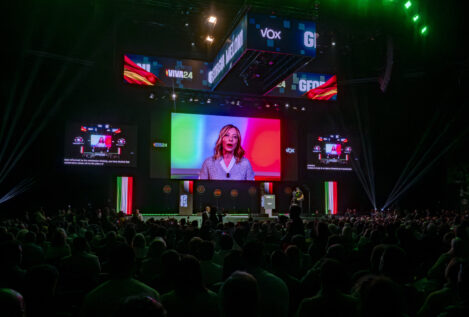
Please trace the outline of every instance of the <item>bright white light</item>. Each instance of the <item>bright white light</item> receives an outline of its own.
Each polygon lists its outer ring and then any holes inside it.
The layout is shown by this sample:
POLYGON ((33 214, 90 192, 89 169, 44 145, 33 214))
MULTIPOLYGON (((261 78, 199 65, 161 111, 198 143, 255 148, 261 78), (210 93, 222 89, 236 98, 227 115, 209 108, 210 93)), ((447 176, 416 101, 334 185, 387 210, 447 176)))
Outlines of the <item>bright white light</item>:
POLYGON ((177 96, 174 92, 172 95, 172 99, 175 100, 177 96))
POLYGON ((214 37, 213 37, 209 35, 206 37, 206 41, 210 43, 212 43, 214 41, 214 37))
POLYGON ((210 16, 207 21, 212 24, 216 24, 217 20, 218 19, 214 16, 210 16))

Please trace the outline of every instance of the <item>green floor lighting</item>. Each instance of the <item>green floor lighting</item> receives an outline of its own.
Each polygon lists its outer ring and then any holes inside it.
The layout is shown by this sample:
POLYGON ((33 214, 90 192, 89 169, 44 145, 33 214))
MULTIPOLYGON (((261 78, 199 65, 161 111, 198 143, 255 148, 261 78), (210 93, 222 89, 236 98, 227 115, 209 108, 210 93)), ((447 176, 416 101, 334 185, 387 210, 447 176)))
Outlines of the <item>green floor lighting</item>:
POLYGON ((424 35, 426 34, 428 30, 427 26, 425 26, 421 28, 420 32, 423 36, 424 35))
POLYGON ((412 19, 414 21, 412 22, 417 22, 419 19, 420 18, 419 15, 414 15, 412 19))
POLYGON ((407 1, 404 5, 406 9, 408 9, 412 6, 412 2, 411 1, 407 1))

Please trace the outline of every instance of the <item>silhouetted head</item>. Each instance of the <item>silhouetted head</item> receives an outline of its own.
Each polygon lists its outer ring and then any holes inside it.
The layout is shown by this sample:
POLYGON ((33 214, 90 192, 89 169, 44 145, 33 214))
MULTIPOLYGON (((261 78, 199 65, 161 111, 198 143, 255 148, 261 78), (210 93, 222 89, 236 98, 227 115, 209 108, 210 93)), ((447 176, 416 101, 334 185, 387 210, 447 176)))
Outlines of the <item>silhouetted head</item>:
POLYGON ((157 237, 151 242, 148 253, 148 256, 151 257, 155 258, 161 256, 162 254, 166 249, 166 243, 163 238, 159 237, 157 237))
POLYGON ((126 278, 131 277, 134 268, 135 262, 135 255, 134 251, 130 246, 125 243, 121 242, 116 242, 111 248, 109 256, 109 269, 112 277, 117 278, 126 278))
POLYGON ((348 284, 348 277, 346 271, 346 269, 344 265, 338 261, 333 259, 325 259, 321 267, 320 273, 320 277, 322 289, 326 291, 339 290, 343 290, 348 284))
POLYGON ((198 258, 202 261, 210 261, 212 258, 214 254, 214 246, 213 242, 205 240, 200 244, 199 251, 199 256, 198 258))
POLYGON ((221 249, 224 250, 231 250, 233 246, 233 241, 232 237, 228 234, 224 233, 220 236, 220 241, 219 241, 221 249))
POLYGON ((166 311, 161 303, 155 299, 151 297, 147 296, 132 296, 126 298, 120 306, 118 311, 115 317, 166 317, 166 311))
POLYGON ((263 261, 263 246, 261 242, 257 241, 249 241, 244 245, 243 250, 243 258, 247 266, 253 268, 259 267, 262 265, 263 261))
POLYGON ((360 285, 358 290, 360 301, 359 309, 362 317, 401 317, 403 314, 403 306, 402 295, 400 294, 398 285, 388 278, 383 276, 365 276, 359 281, 360 285))
POLYGON ((257 282, 253 276, 246 272, 236 271, 225 281, 220 290, 220 296, 222 316, 229 317, 234 316, 232 317, 244 316, 242 317, 258 316, 259 310, 259 292, 257 282))
POLYGON ((237 250, 232 250, 225 256, 223 264, 223 280, 225 280, 234 272, 238 270, 243 270, 246 268, 245 267, 242 256, 242 252, 237 250))
POLYGON ((176 291, 183 292, 187 292, 196 291, 204 289, 201 270, 199 261, 194 256, 190 255, 183 255, 177 267, 176 278, 176 291))
POLYGON ((23 296, 15 290, 6 288, 0 288, 0 311, 2 314, 2 316, 21 317, 25 316, 25 308, 23 296))

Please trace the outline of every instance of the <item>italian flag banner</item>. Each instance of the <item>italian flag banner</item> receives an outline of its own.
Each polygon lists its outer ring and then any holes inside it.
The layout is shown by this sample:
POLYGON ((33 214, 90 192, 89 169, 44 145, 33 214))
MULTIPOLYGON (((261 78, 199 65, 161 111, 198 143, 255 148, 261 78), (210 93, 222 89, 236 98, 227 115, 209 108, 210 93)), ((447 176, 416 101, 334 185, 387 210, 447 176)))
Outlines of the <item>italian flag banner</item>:
POLYGON ((337 205, 337 182, 325 182, 325 213, 328 214, 337 214, 338 210, 337 205))
POLYGON ((129 215, 132 214, 132 209, 133 187, 133 177, 122 177, 118 176, 117 179, 117 206, 116 211, 118 212, 123 211, 124 213, 129 215))
POLYGON ((264 182, 264 193, 267 194, 273 194, 273 183, 271 182, 264 182))

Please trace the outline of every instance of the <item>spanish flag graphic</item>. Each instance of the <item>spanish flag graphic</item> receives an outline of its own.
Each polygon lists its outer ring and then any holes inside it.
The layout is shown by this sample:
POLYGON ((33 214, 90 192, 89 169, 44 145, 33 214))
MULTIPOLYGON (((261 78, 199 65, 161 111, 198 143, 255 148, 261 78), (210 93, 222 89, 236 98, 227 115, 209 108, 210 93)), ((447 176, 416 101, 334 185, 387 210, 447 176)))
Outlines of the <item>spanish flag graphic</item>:
POLYGON ((141 85, 152 86, 159 85, 163 85, 162 81, 158 77, 152 73, 147 71, 136 64, 129 58, 124 54, 124 79, 127 83, 141 85))
POLYGON ((309 99, 316 100, 329 100, 333 97, 337 95, 337 80, 336 75, 334 75, 327 81, 322 85, 317 87, 310 90, 303 95, 306 95, 309 99))

